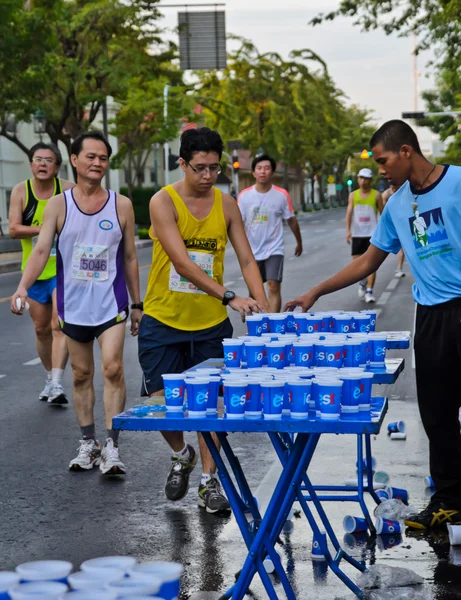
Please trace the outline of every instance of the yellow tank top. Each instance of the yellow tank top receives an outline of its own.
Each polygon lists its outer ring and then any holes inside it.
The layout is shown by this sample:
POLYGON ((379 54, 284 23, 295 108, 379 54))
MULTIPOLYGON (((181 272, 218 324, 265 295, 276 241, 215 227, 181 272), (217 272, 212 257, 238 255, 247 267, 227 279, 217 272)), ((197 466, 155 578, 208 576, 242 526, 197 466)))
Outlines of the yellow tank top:
MULTIPOLYGON (((220 300, 206 294, 186 279, 178 274, 157 238, 152 236, 152 228, 149 233, 154 241, 153 247, 152 262, 144 304, 144 312, 171 327, 182 330, 195 331, 212 327, 224 321, 227 317, 227 311, 220 300)), ((194 217, 172 185, 162 188, 169 194, 175 206, 178 216, 177 225, 190 257, 194 261, 216 281, 222 285, 223 281, 225 248, 228 240, 227 227, 223 210, 222 195, 219 189, 214 188, 214 203, 208 216, 201 220, 194 217)))
MULTIPOLYGON (((26 181, 26 195, 25 204, 22 217, 22 224, 29 226, 40 226, 43 222, 43 215, 48 199, 44 200, 37 198, 32 186, 32 179, 26 181)), ((56 248, 54 243, 50 256, 38 280, 46 280, 56 276, 56 248)), ((22 251, 22 263, 21 267, 23 272, 38 239, 38 235, 32 238, 21 239, 22 251)), ((55 177, 53 196, 62 192, 62 186, 59 179, 55 177)))

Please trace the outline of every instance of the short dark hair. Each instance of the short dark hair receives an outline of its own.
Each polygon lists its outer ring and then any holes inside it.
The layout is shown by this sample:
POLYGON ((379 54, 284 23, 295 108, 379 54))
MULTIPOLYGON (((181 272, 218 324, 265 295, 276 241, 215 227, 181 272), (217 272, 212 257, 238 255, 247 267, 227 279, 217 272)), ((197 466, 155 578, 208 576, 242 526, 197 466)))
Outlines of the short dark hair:
POLYGON ((220 134, 216 131, 206 127, 201 127, 203 128, 187 129, 182 133, 180 143, 180 157, 184 159, 186 162, 190 162, 195 152, 214 152, 218 154, 220 161, 222 156, 224 146, 220 134))
POLYGON ((253 159, 251 166, 251 170, 253 173, 257 164, 263 161, 269 161, 271 165, 272 171, 273 172, 277 171, 276 170, 276 161, 270 156, 266 154, 260 154, 253 159))
POLYGON ((370 141, 370 149, 379 144, 383 145, 383 150, 398 153, 402 145, 410 145, 418 154, 422 155, 418 139, 415 132, 408 124, 401 120, 390 120, 383 124, 373 135, 370 141))
POLYGON ((93 130, 81 134, 72 142, 71 147, 71 154, 78 156, 82 149, 85 139, 94 139, 102 142, 105 144, 109 159, 112 154, 112 148, 109 142, 105 136, 101 131, 97 130, 93 130))
POLYGON ((48 150, 54 153, 56 159, 56 163, 59 167, 62 163, 62 156, 59 149, 56 145, 52 143, 38 142, 30 148, 28 154, 29 162, 32 162, 34 155, 37 151, 42 149, 44 150, 48 150))

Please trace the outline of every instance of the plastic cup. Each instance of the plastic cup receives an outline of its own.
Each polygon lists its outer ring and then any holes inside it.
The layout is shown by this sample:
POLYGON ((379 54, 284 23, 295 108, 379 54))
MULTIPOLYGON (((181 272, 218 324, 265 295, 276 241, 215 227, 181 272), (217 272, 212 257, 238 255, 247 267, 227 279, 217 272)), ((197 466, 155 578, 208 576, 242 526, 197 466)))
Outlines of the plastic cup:
POLYGON ((158 593, 162 585, 162 580, 158 577, 152 574, 140 574, 135 577, 126 577, 115 581, 108 584, 107 589, 110 591, 115 592, 118 598, 129 596, 133 596, 148 595, 152 596, 158 593))
POLYGON ((371 321, 370 315, 364 314, 362 314, 358 313, 360 314, 355 314, 353 318, 356 325, 356 330, 361 333, 366 333, 368 334, 370 330, 370 319, 371 321))
POLYGON ((81 570, 86 571, 99 571, 102 569, 119 569, 126 574, 133 568, 136 563, 136 559, 130 556, 109 556, 105 557, 100 557, 84 561, 81 565, 81 570))
POLYGON ((424 478, 425 486, 426 488, 430 488, 431 489, 435 488, 435 485, 431 476, 429 475, 424 478))
POLYGON ((361 411, 370 410, 371 404, 372 382, 374 377, 373 373, 367 372, 363 372, 361 378, 362 392, 359 403, 359 410, 361 411))
POLYGON ((385 334, 374 333, 369 336, 370 352, 370 364, 373 366, 384 366, 385 362, 386 351, 387 341, 387 335, 385 334))
POLYGON ((314 347, 313 343, 302 341, 293 344, 294 361, 295 365, 299 367, 311 367, 314 362, 314 347))
POLYGON ((287 320, 286 314, 280 313, 274 313, 268 315, 269 321, 269 329, 271 333, 281 334, 285 334, 286 330, 286 318, 287 320))
POLYGON ((58 598, 62 595, 67 592, 68 588, 65 583, 53 581, 35 581, 14 585, 8 591, 9 597, 13 600, 53 600, 58 598))
POLYGON ((389 433, 399 433, 397 432, 405 433, 406 429, 406 427, 404 421, 396 421, 388 424, 387 428, 389 433))
POLYGON ((349 533, 363 532, 368 530, 368 525, 366 519, 357 517, 350 516, 346 516, 343 521, 343 525, 346 532, 349 533))
POLYGON ((246 350, 247 360, 247 364, 248 368, 258 368, 263 366, 264 356, 265 350, 265 346, 264 342, 249 341, 244 343, 244 346, 246 350))
POLYGON ((224 352, 224 363, 226 367, 232 367, 239 368, 241 363, 242 357, 242 350, 243 340, 233 339, 231 340, 223 340, 222 344, 224 352))
POLYGON ((313 314, 315 315, 306 315, 305 320, 306 318, 307 324, 307 333, 318 333, 322 331, 324 326, 323 320, 322 316, 313 314))
POLYGON ((306 317, 307 317, 306 313, 294 313, 294 320, 295 324, 296 332, 298 336, 307 333, 307 329, 308 325, 306 317))
POLYGON ((394 535, 378 535, 376 541, 377 546, 380 551, 384 551, 396 547, 402 543, 403 539, 401 534, 394 535))
POLYGON ((256 336, 260 337, 263 332, 263 316, 260 314, 247 315, 245 319, 247 325, 248 335, 252 336, 256 336))
POLYGON ((247 397, 248 385, 247 380, 241 379, 242 380, 228 381, 225 382, 225 389, 226 391, 225 396, 226 418, 231 419, 244 419, 245 408, 247 397))
POLYGON ((409 495, 407 490, 401 488, 397 488, 389 486, 385 488, 388 495, 390 499, 398 499, 402 501, 403 503, 407 504, 409 499, 409 495))
POLYGON ((386 519, 379 516, 376 520, 376 531, 378 535, 393 535, 401 533, 401 526, 399 522, 394 520, 386 519))
POLYGON ((286 333, 292 333, 296 334, 297 332, 295 317, 295 313, 291 312, 285 312, 286 320, 286 333))
POLYGON ((340 315, 334 315, 333 319, 334 323, 334 331, 337 333, 344 333, 349 334, 352 330, 352 318, 350 315, 342 314, 340 315))
POLYGON ((341 368, 343 364, 343 350, 344 348, 342 342, 333 341, 325 340, 323 344, 326 356, 326 366, 329 367, 341 368))
POLYGON ((381 500, 379 501, 382 502, 389 499, 389 497, 385 489, 380 489, 375 492, 377 497, 381 500))
POLYGON ((267 381, 261 383, 260 390, 261 388, 261 399, 263 410, 263 415, 265 419, 281 419, 284 400, 284 389, 285 385, 284 382, 278 381, 267 381))
POLYGON ((359 405, 362 392, 362 374, 350 374, 346 373, 344 374, 340 374, 340 378, 343 382, 341 405, 341 413, 357 413, 359 410, 359 405))
POLYGON ((124 571, 120 569, 101 568, 103 569, 91 571, 81 571, 68 575, 68 583, 73 590, 93 590, 105 588, 106 584, 112 581, 116 581, 124 576, 124 571))
POLYGON ((207 402, 206 415, 217 415, 217 407, 219 396, 219 391, 221 384, 221 376, 209 376, 209 390, 207 402))
POLYGON ((67 583, 67 578, 73 567, 72 563, 67 561, 55 560, 42 560, 40 561, 34 561, 20 564, 16 567, 16 571, 19 575, 22 582, 49 581, 54 581, 67 583))
POLYGON ((136 565, 131 573, 131 577, 136 578, 140 575, 145 576, 152 576, 161 580, 161 586, 158 592, 158 596, 167 600, 173 600, 179 596, 180 592, 180 585, 181 579, 184 569, 181 564, 173 562, 160 562, 154 562, 136 565))
POLYGON ((182 412, 184 404, 184 393, 185 389, 184 380, 184 375, 178 374, 164 374, 162 377, 164 384, 165 405, 167 411, 176 412, 182 412))
POLYGON ((290 405, 290 415, 292 419, 304 420, 308 418, 308 412, 310 407, 311 397, 312 381, 308 380, 293 380, 287 382, 288 394, 290 405))
POLYGON ((333 316, 329 313, 314 313, 317 315, 322 317, 322 332, 334 332, 333 316))
POLYGON ((376 310, 365 310, 360 312, 362 313, 370 316, 370 321, 369 326, 370 324, 369 332, 374 332, 376 328, 377 318, 378 314, 376 310))
POLYGON ((358 367, 360 363, 361 353, 361 347, 360 342, 350 339, 343 342, 343 367, 358 367))
POLYGON ((278 369, 283 369, 285 365, 285 342, 275 341, 274 342, 266 343, 266 352, 268 364, 271 367, 278 369))
POLYGON ((319 538, 314 535, 312 542, 311 553, 311 559, 317 561, 325 561, 325 557, 320 547, 319 538))
POLYGON ((333 379, 327 380, 319 380, 318 388, 319 402, 320 418, 323 420, 335 420, 340 418, 341 400, 341 394, 343 383, 342 381, 333 379))
MULTIPOLYGON (((116 600, 117 596, 116 593, 105 589, 98 589, 92 590, 87 589, 83 590, 76 590, 65 594, 58 599, 61 600, 68 600, 69 598, 72 600, 116 600)), ((138 596, 137 595, 136 600, 142 600, 142 597, 138 596)), ((151 595, 148 600, 155 600, 151 595)))
POLYGON ((8 589, 19 584, 20 577, 18 573, 10 571, 0 571, 0 600, 9 600, 10 598, 8 593, 8 589))
POLYGON ((244 416, 249 419, 254 418, 260 418, 262 414, 261 391, 261 385, 259 381, 254 380, 250 379, 248 383, 247 390, 247 401, 245 407, 244 416))
POLYGON ((199 378, 195 379, 186 379, 185 381, 187 393, 188 411, 189 418, 201 418, 206 416, 207 406, 210 384, 210 378, 199 378))
POLYGON ((318 341, 314 343, 314 362, 315 366, 323 367, 327 367, 326 352, 323 341, 318 341))

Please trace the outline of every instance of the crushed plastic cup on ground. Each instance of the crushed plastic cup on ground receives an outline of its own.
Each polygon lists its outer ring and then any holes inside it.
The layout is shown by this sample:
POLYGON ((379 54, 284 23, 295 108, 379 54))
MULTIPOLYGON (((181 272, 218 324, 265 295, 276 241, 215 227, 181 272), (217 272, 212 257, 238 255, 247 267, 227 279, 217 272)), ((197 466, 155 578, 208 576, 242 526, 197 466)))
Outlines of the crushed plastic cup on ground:
POLYGON ((402 521, 413 515, 417 514, 418 510, 413 506, 404 504, 401 500, 395 499, 383 500, 375 509, 374 512, 375 516, 380 516, 384 518, 398 521, 402 521))
POLYGON ((357 585, 362 589, 382 588, 387 589, 387 588, 404 587, 415 585, 419 585, 424 583, 424 578, 419 575, 412 570, 400 567, 396 567, 380 564, 371 566, 357 578, 357 585))

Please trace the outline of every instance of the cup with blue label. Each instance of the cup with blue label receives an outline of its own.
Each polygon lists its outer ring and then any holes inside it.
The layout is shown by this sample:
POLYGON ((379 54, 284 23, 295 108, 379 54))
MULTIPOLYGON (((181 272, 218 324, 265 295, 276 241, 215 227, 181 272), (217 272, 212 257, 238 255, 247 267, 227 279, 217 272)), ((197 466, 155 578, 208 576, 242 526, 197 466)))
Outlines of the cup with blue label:
POLYGON ((360 314, 355 314, 353 318, 355 323, 356 323, 356 331, 360 333, 369 333, 370 329, 370 319, 371 321, 370 315, 364 314, 358 313, 360 314))
POLYGON ((224 355, 224 363, 226 367, 230 367, 239 368, 241 364, 242 356, 242 351, 243 341, 236 339, 224 339, 222 343, 223 347, 224 355))
POLYGON ((248 368, 258 368, 263 366, 265 351, 265 347, 264 342, 260 341, 250 341, 243 343, 246 349, 247 365, 248 368))
POLYGON ((359 407, 359 411, 365 411, 370 410, 371 406, 371 402, 372 384, 374 375, 370 372, 363 372, 361 376, 362 386, 362 393, 360 398, 359 407))
POLYGON ((399 522, 394 520, 385 519, 379 515, 376 520, 376 531, 378 535, 393 535, 401 533, 401 526, 399 522))
POLYGON ((323 331, 324 324, 323 319, 321 315, 317 315, 306 315, 305 320, 306 318, 307 324, 307 333, 318 333, 323 331))
POLYGON ((337 341, 327 339, 323 342, 323 346, 325 353, 326 365, 324 366, 330 367, 341 368, 343 365, 343 342, 337 341))
POLYGON ((220 376, 209 376, 209 392, 206 411, 207 415, 217 415, 217 407, 219 395, 219 391, 222 381, 220 376))
POLYGON ((294 318, 296 330, 296 333, 298 336, 307 333, 307 317, 306 313, 292 313, 294 314, 294 318))
POLYGON ((300 341, 293 344, 294 362, 296 366, 301 367, 311 367, 314 362, 314 345, 310 342, 300 341))
POLYGON ((257 380, 250 377, 247 384, 247 399, 245 407, 244 416, 248 419, 260 418, 262 414, 261 389, 261 381, 273 381, 270 379, 266 379, 264 378, 257 380))
POLYGON ((362 313, 370 316, 370 326, 369 331, 373 333, 376 329, 377 318, 378 314, 377 310, 363 310, 362 313))
POLYGON ((225 389, 226 391, 225 396, 226 418, 231 419, 243 419, 245 415, 245 408, 247 400, 248 380, 242 379, 240 380, 231 380, 225 382, 225 389))
POLYGON ((286 316, 286 333, 295 333, 296 335, 297 330, 296 326, 295 313, 291 312, 288 312, 284 313, 286 316))
POLYGON ((387 341, 387 335, 382 333, 374 333, 369 335, 370 351, 370 367, 381 367, 385 366, 385 361, 387 341))
POLYGON ((248 335, 260 337, 263 332, 263 314, 255 314, 246 316, 245 320, 247 325, 248 335))
POLYGON ((268 364, 269 367, 273 367, 277 369, 283 369, 285 366, 285 342, 281 341, 273 341, 275 342, 266 343, 266 352, 268 364))
POLYGON ((362 374, 341 374, 340 377, 343 382, 341 405, 341 413, 356 413, 359 411, 359 407, 362 390, 362 374))
POLYGON ((328 379, 330 380, 320 379, 318 385, 318 392, 320 416, 321 420, 336 420, 340 418, 341 402, 341 397, 343 382, 336 379, 328 379))
POLYGON ((308 413, 310 408, 311 396, 312 380, 288 380, 287 384, 290 406, 290 415, 292 419, 304 420, 308 418, 308 413))
POLYGON ((359 367, 360 363, 361 353, 361 346, 360 342, 354 339, 348 339, 343 342, 343 350, 344 348, 343 357, 343 367, 359 367))
POLYGON ((206 416, 210 382, 209 378, 196 378, 194 379, 186 379, 185 381, 187 394, 188 412, 189 417, 194 418, 201 418, 206 416))
POLYGON ((266 381, 261 383, 260 390, 261 388, 261 398, 263 409, 263 414, 265 419, 281 419, 284 400, 285 384, 283 381, 266 381))
POLYGON ((180 374, 163 374, 162 377, 164 384, 165 405, 168 412, 182 412, 184 404, 184 390, 185 392, 184 376, 180 374))
POLYGON ((281 334, 285 334, 286 330, 286 322, 287 318, 286 314, 280 313, 272 313, 268 315, 269 321, 269 327, 270 333, 281 334))
POLYGON ((365 518, 350 516, 346 516, 343 521, 344 530, 348 533, 352 533, 363 532, 368 530, 368 526, 367 522, 365 518))
POLYGON ((334 315, 333 320, 334 318, 335 332, 338 333, 344 333, 348 334, 353 330, 351 329, 352 323, 352 316, 345 314, 341 314, 339 315, 334 315))

